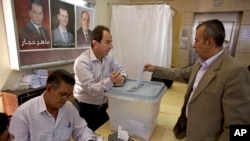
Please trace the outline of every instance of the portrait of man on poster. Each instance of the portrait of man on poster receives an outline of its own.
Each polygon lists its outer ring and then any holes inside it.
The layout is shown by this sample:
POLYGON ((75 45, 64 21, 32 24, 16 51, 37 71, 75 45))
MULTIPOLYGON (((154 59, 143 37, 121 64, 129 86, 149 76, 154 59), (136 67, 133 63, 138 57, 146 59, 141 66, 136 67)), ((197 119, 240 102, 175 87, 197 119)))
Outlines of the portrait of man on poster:
POLYGON ((76 7, 76 16, 78 17, 77 20, 77 43, 76 47, 90 47, 91 45, 91 38, 93 25, 93 21, 94 17, 93 18, 93 13, 92 9, 88 8, 84 7, 86 8, 80 7, 76 7))
POLYGON ((20 2, 16 1, 15 2, 16 15, 21 15, 19 16, 15 16, 17 17, 17 24, 20 28, 19 33, 18 31, 20 49, 22 50, 27 49, 34 49, 49 48, 51 43, 50 42, 50 34, 48 30, 48 3, 44 0, 26 0, 25 2, 27 3, 26 7, 21 7, 20 4, 19 6, 20 2), (25 12, 22 11, 25 11, 25 9, 30 9, 25 12), (46 23, 45 20, 45 16, 46 18, 46 23), (22 15, 21 12, 23 13, 22 15), (27 23, 22 23, 25 22, 27 23))
MULTIPOLYGON (((72 15, 72 11, 74 12, 74 9, 72 9, 72 5, 68 4, 58 1, 54 1, 50 3, 53 3, 58 2, 58 4, 54 6, 57 6, 55 7, 51 7, 51 9, 56 9, 58 10, 54 11, 56 13, 54 17, 56 17, 56 22, 53 24, 57 24, 55 25, 51 25, 54 26, 54 29, 52 29, 52 35, 53 47, 56 48, 70 48, 75 46, 74 36, 74 32, 69 29, 74 29, 74 25, 71 23, 74 16, 74 13, 72 15)), ((53 19, 54 21, 55 19, 55 18, 53 19)))

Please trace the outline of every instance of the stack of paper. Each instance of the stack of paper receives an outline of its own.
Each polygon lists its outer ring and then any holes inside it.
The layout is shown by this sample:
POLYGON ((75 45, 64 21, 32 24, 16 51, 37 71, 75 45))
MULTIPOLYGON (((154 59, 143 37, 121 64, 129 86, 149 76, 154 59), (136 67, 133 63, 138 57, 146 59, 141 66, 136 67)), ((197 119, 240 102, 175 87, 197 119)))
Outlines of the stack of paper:
POLYGON ((41 86, 40 81, 39 75, 36 75, 31 73, 29 74, 24 74, 22 78, 22 82, 28 83, 31 88, 37 88, 41 86))
POLYGON ((40 75, 40 84, 43 86, 45 86, 47 81, 48 76, 46 76, 40 75))
POLYGON ((24 74, 21 80, 23 81, 21 82, 29 83, 27 84, 31 87, 29 88, 37 88, 43 86, 47 85, 46 84, 46 83, 48 76, 48 70, 42 69, 34 69, 33 68, 32 73, 26 74, 24 74))
POLYGON ((48 76, 48 70, 42 69, 33 69, 32 72, 37 75, 39 76, 41 86, 45 86, 46 84, 46 83, 48 76))
POLYGON ((48 70, 44 69, 33 69, 32 72, 37 75, 48 76, 48 70))

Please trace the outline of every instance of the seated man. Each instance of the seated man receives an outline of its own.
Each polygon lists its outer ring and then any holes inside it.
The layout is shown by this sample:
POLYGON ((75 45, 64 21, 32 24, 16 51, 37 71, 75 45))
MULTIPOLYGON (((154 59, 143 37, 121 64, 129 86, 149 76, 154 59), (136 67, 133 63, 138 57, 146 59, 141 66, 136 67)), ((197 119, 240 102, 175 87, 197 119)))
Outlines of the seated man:
POLYGON ((97 136, 93 132, 92 130, 88 128, 86 121, 80 117, 78 112, 71 102, 68 101, 69 97, 73 94, 73 89, 75 82, 74 78, 71 74, 64 70, 56 70, 51 73, 47 79, 46 88, 45 92, 42 95, 32 99, 20 105, 11 118, 9 131, 13 135, 15 140, 18 141, 62 141, 67 140, 69 141, 71 137, 76 141, 88 141, 97 140, 97 136))
POLYGON ((0 141, 12 141, 12 138, 8 131, 8 125, 9 121, 8 116, 4 113, 0 113, 0 141))

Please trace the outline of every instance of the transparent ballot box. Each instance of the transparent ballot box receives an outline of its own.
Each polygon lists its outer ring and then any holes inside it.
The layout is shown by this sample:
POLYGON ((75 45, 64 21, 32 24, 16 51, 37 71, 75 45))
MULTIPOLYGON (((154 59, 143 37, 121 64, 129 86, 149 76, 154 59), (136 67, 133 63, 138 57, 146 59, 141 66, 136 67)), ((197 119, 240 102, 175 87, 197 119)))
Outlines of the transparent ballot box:
POLYGON ((122 87, 114 87, 109 90, 105 94, 108 98, 109 105, 110 127, 112 131, 117 131, 119 126, 124 130, 128 131, 129 136, 141 139, 142 140, 149 140, 156 126, 158 118, 161 99, 167 88, 164 83, 160 82, 152 81, 142 81, 138 84, 136 80, 127 79, 122 87))

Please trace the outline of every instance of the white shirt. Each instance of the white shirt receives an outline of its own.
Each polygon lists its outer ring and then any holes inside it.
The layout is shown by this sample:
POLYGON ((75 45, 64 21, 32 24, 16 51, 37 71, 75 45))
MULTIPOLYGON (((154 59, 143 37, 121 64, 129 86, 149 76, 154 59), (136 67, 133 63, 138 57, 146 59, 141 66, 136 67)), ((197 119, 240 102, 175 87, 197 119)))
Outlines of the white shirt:
POLYGON ((114 86, 114 85, 110 79, 110 74, 114 71, 119 71, 123 76, 127 77, 127 73, 126 71, 111 54, 108 55, 102 58, 102 62, 98 61, 92 50, 92 48, 90 48, 82 53, 79 57, 76 58, 74 66, 75 80, 76 82, 74 88, 74 97, 78 100, 82 102, 92 104, 99 105, 104 104, 107 100, 103 94, 104 92, 114 86))
POLYGON ((47 110, 44 99, 44 93, 42 95, 34 98, 20 105, 13 115, 11 119, 10 125, 9 129, 10 133, 14 135, 14 141, 69 141, 71 136, 76 141, 87 141, 90 139, 95 139, 96 137, 92 131, 92 130, 88 128, 85 120, 79 116, 78 112, 74 106, 68 100, 63 107, 59 108, 58 115, 56 120, 47 110))
POLYGON ((85 37, 86 42, 88 39, 89 41, 88 36, 88 32, 83 32, 85 37))
POLYGON ((60 26, 59 25, 59 29, 64 41, 64 42, 68 42, 68 37, 67 30, 62 30, 64 29, 60 26))

